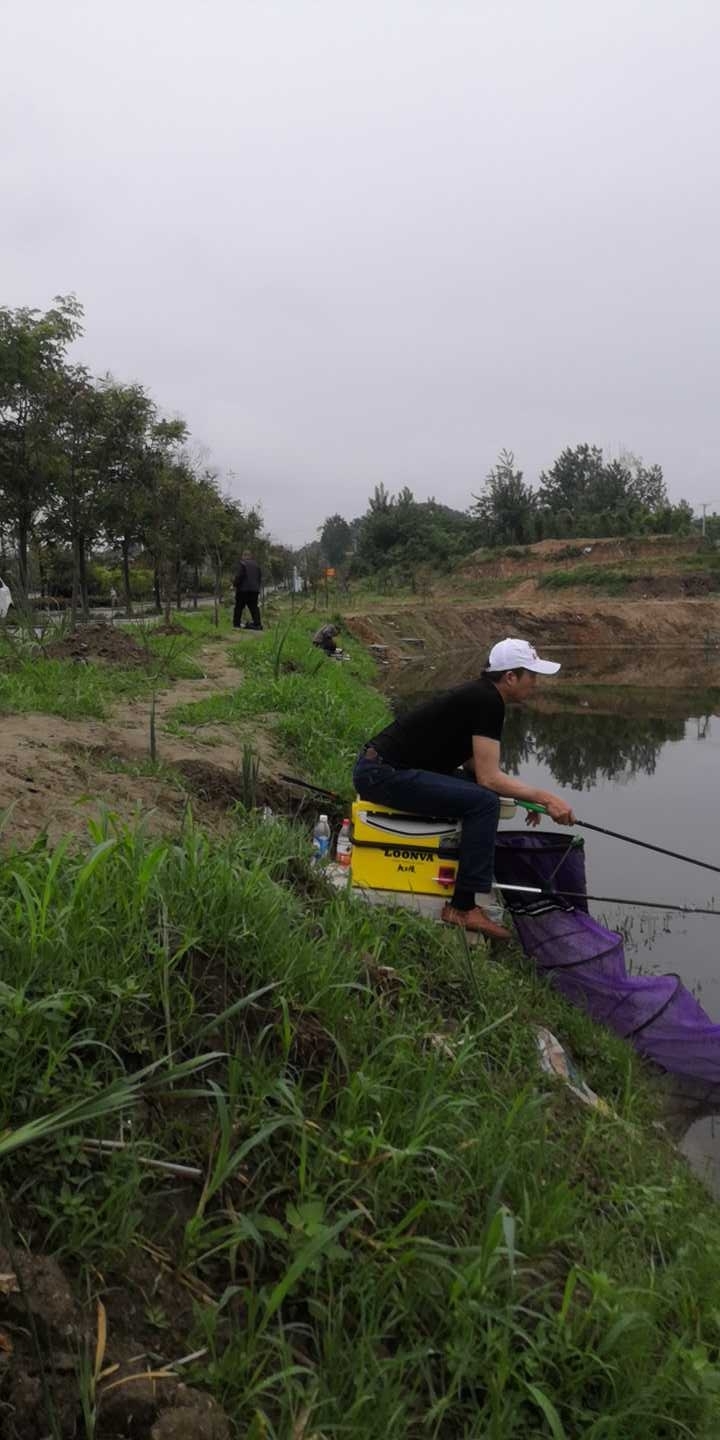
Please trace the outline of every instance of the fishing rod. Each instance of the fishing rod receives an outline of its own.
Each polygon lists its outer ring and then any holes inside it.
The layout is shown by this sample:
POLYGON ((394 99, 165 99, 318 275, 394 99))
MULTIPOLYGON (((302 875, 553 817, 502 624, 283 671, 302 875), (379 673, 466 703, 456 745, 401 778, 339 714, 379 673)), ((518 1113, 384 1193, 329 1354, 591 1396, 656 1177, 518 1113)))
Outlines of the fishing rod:
POLYGON ((535 895, 549 899, 560 898, 615 904, 643 908, 650 908, 686 914, 711 915, 720 917, 720 909, 690 906, 683 906, 664 902, 628 899, 624 897, 615 897, 588 895, 584 892, 573 892, 546 887, 505 884, 495 880, 492 887, 500 891, 535 895))
POLYGON ((336 792, 282 772, 278 772, 278 778, 286 782, 325 796, 331 799, 336 800, 343 798, 336 792))
MULTIPOLYGON (((720 866, 679 853, 640 839, 632 837, 586 821, 576 818, 574 822, 577 826, 621 840, 631 844, 690 864, 720 874, 720 866)), ((548 811, 545 806, 533 802, 518 800, 517 804, 527 810, 535 813, 547 815, 548 811)))

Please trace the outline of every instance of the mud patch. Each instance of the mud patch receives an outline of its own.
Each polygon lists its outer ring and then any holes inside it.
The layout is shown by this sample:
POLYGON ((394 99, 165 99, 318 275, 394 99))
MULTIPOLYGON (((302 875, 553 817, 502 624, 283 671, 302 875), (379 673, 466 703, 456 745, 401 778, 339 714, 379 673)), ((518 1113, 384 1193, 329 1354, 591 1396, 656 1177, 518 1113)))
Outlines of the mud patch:
POLYGON ((189 628, 178 622, 170 621, 172 622, 164 622, 153 627, 153 635, 170 636, 191 635, 189 628))
MULTIPOLYGON (((94 1302, 82 1310, 62 1269, 53 1257, 0 1250, 0 1364, 0 1440, 45 1440, 51 1432, 64 1440, 86 1433, 83 1422, 81 1356, 94 1357, 98 1316, 94 1302)), ((111 1291, 105 1298, 108 1342, 104 1360, 104 1378, 99 1382, 96 1436, 116 1440, 229 1440, 229 1424, 222 1410, 210 1396, 186 1385, 171 1369, 173 1360, 185 1350, 193 1311, 188 1301, 185 1306, 183 1337, 173 1337, 171 1344, 180 1344, 164 1361, 157 1354, 157 1335, 152 1336, 149 1351, 141 1317, 137 1330, 132 1322, 142 1311, 144 1300, 142 1289, 134 1303, 132 1281, 111 1291)))
POLYGON ((275 814, 295 817, 310 807, 311 803, 305 795, 296 796, 292 787, 271 776, 259 776, 254 789, 254 797, 246 794, 240 771, 233 771, 221 766, 200 760, 187 759, 174 762, 174 767, 193 795, 212 808, 226 810, 238 804, 251 805, 255 808, 270 807, 275 814))
POLYGON ((149 658, 147 650, 130 635, 109 625, 96 623, 85 626, 69 635, 54 641, 44 647, 45 656, 52 659, 67 659, 80 663, 99 661, 128 668, 146 668, 149 658))

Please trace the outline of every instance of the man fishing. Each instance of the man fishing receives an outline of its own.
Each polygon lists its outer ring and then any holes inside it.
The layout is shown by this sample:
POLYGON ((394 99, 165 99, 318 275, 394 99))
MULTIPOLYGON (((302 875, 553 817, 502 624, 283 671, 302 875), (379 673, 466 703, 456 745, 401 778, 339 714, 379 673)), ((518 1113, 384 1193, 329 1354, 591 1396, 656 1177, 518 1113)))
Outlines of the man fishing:
MULTIPOLYGON (((576 822, 570 805, 559 796, 528 785, 504 773, 500 767, 500 747, 506 703, 524 703, 534 694, 539 675, 555 675, 561 664, 540 658, 528 641, 510 637, 493 646, 481 677, 432 697, 390 724, 363 747, 352 774, 360 798, 412 813, 461 819, 462 831, 455 891, 441 913, 442 922, 507 941, 511 933, 491 919, 477 899, 491 902, 495 840, 502 796, 543 805, 554 822, 569 826, 576 822), (454 772, 463 767, 466 779, 454 772)), ((530 813, 528 823, 537 824, 540 816, 530 813)))

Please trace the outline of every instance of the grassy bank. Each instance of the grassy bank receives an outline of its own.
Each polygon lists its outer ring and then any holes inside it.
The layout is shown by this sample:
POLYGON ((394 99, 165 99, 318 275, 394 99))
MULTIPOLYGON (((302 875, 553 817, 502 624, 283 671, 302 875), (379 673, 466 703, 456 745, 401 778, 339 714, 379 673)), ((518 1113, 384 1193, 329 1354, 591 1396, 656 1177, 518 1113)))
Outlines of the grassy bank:
MULTIPOLYGON (((22 1255, 53 1257, 55 1297, 71 1281, 64 1313, 54 1313, 48 1296, 0 1294, 0 1330, 10 1345, 0 1366, 1 1435, 187 1437, 199 1440, 420 1440, 424 1437, 576 1440, 710 1440, 720 1430, 720 1213, 657 1129, 654 1097, 635 1054, 541 985, 517 952, 465 951, 461 937, 404 912, 375 910, 331 889, 308 863, 309 835, 303 828, 238 812, 229 836, 210 840, 187 817, 179 830, 162 840, 106 822, 91 831, 85 851, 36 847, 8 857, 0 872, 0 937, 3 955, 0 1120, 0 1273, 22 1269, 22 1255), (538 1071, 535 1028, 547 1023, 572 1050, 590 1084, 614 1107, 610 1117, 584 1107, 538 1071), (147 1370, 176 1374, 211 1395, 225 1413, 153 1431, 159 1405, 176 1390, 167 1373, 154 1388, 141 1380, 147 1370), (124 1144, 100 1154, 88 1141, 124 1144), (181 1071, 209 1052, 201 1070, 181 1071)), ((239 690, 202 704, 212 724, 248 718, 275 726, 288 752, 315 779, 347 792, 346 761, 386 714, 366 656, 335 666, 309 648, 309 616, 291 631, 243 636, 235 647, 239 690)), ((199 724, 197 706, 174 723, 199 724)))
POLYGON ((135 1098, 120 1132, 117 1119, 72 1125, 56 1142, 22 1148, 3 1161, 2 1185, 23 1245, 55 1255, 90 1303, 102 1294, 107 1310, 110 1358, 128 1344, 128 1314, 135 1348, 167 1362, 200 1349, 189 1378, 210 1389, 232 1419, 233 1433, 288 1437, 304 1415, 307 1436, 653 1436, 716 1434, 720 1228, 716 1209, 648 1124, 653 1108, 631 1052, 547 992, 516 955, 498 963, 479 950, 470 962, 458 937, 406 914, 370 910, 330 893, 307 866, 307 836, 288 826, 244 819, 230 841, 213 845, 190 827, 175 841, 150 843, 143 833, 97 832, 87 857, 35 851, 15 858, 0 877, 0 927, 9 978, 2 988, 2 1122, 11 1127, 83 1099, 92 1105, 108 1084, 162 1058, 222 1050, 209 1074, 135 1098), (571 1044, 591 1083, 616 1105, 612 1120, 587 1111, 537 1073, 533 1025, 548 1022, 571 1044), (130 1141, 126 1150, 100 1160, 81 1145, 87 1135, 130 1141), (146 1167, 147 1159, 199 1167, 203 1181, 184 1181, 146 1167), (177 1276, 188 1289, 178 1306, 177 1276))
POLYGON ((635 586, 671 583, 674 577, 679 586, 692 584, 693 578, 703 582, 703 588, 710 592, 720 589, 720 570, 716 556, 680 556, 671 567, 648 570, 647 561, 639 561, 628 566, 582 563, 571 568, 550 570, 537 575, 537 584, 541 589, 559 590, 582 588, 612 597, 625 595, 635 586))

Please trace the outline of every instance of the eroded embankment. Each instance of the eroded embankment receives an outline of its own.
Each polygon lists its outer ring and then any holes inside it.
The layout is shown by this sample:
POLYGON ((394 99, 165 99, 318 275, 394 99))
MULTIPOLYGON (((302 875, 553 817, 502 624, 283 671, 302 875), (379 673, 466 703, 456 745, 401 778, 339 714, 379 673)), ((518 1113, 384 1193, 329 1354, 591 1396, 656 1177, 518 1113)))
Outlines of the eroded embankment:
POLYGON ((415 638, 436 649, 478 647, 482 652, 503 635, 516 634, 545 645, 549 643, 587 647, 611 646, 691 645, 701 650, 705 643, 720 634, 720 601, 706 600, 586 601, 578 599, 574 604, 535 601, 531 604, 488 604, 444 601, 436 605, 430 602, 345 614, 344 622, 353 635, 366 644, 383 644, 395 653, 412 653, 405 641, 415 638))

